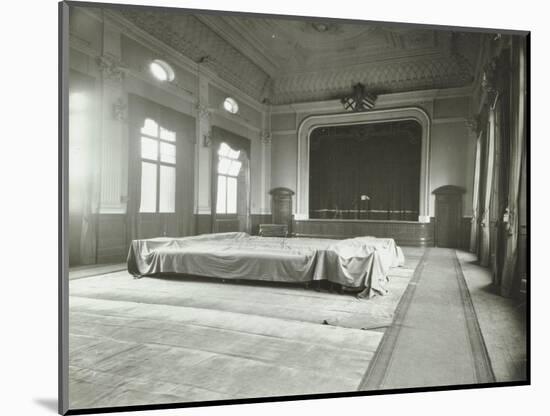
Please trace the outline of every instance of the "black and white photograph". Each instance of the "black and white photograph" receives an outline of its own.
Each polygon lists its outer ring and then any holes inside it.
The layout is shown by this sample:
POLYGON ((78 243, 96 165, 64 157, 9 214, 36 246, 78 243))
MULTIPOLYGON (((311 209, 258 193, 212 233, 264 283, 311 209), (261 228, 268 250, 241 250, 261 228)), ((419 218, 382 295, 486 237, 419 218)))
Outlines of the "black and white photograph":
POLYGON ((140 406, 194 406, 241 401, 279 400, 461 388, 528 385, 530 381, 529 340, 529 213, 528 208, 530 32, 524 31, 274 15, 67 1, 60 3, 61 115, 61 312, 60 412, 136 409, 140 406))
POLYGON ((550 386, 548 307, 549 167, 548 115, 550 26, 543 3, 532 0, 376 1, 134 0, 91 1, 27 0, 3 5, 2 40, 2 235, 2 366, 1 414, 42 416, 111 413, 132 416, 350 416, 354 415, 511 416, 545 414, 550 386))

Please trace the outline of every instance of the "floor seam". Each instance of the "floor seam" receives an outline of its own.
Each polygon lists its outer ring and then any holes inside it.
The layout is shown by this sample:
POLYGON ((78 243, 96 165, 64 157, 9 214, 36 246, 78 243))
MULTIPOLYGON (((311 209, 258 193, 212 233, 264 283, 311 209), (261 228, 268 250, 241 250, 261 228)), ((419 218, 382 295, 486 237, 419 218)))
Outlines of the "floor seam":
POLYGON ((461 265, 457 255, 456 250, 453 250, 453 258, 455 266, 456 276, 458 282, 461 299, 465 316, 465 321, 469 337, 473 361, 475 365, 476 375, 476 379, 478 383, 492 383, 496 381, 490 358, 488 352, 486 344, 480 327, 479 322, 469 289, 467 285, 461 265))

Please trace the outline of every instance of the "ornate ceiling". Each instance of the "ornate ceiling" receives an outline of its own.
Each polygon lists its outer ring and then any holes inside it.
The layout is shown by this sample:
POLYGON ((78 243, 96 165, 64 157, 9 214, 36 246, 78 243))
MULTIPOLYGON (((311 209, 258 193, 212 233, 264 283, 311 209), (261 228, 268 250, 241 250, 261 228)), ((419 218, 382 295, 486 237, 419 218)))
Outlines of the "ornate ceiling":
POLYGON ((467 86, 473 81, 481 34, 422 29, 408 26, 373 24, 353 24, 324 20, 299 20, 288 18, 261 18, 242 16, 193 15, 181 12, 153 10, 124 9, 120 12, 128 20, 178 51, 216 72, 219 76, 261 101, 283 104, 340 98, 350 92, 354 84, 362 82, 370 92, 377 94, 415 90, 467 86))

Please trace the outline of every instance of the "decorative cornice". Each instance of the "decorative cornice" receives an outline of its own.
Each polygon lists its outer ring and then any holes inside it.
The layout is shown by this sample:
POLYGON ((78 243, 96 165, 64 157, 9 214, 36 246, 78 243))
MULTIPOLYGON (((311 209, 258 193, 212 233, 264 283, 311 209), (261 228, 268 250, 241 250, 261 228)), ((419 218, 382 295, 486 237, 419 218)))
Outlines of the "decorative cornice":
MULTIPOLYGON (((218 22, 217 17, 160 11, 145 12, 139 9, 121 9, 116 20, 124 20, 130 25, 183 56, 190 59, 190 67, 200 66, 200 70, 213 73, 217 78, 234 87, 242 93, 259 102, 268 102, 274 105, 329 100, 341 97, 352 84, 360 82, 376 94, 384 94, 405 91, 459 87, 471 84, 473 79, 472 59, 458 53, 466 47, 449 49, 447 40, 422 36, 418 38, 395 29, 395 34, 402 42, 386 53, 384 60, 364 60, 360 63, 336 68, 332 65, 314 72, 295 72, 284 74, 283 70, 269 71, 265 60, 258 62, 246 47, 244 52, 234 45, 242 46, 249 36, 231 29, 232 36, 212 22, 218 22)), ((462 40, 470 47, 473 40, 462 40)), ((266 23, 264 18, 259 24, 266 23)))
POLYGON ((128 67, 122 63, 119 59, 109 55, 101 55, 96 58, 96 62, 104 78, 117 82, 121 82, 125 76, 128 71, 128 67))
POLYGON ((268 76, 261 68, 251 61, 193 15, 181 13, 158 11, 145 12, 139 9, 126 8, 119 11, 123 16, 137 26, 179 52, 187 56, 196 62, 201 62, 204 67, 212 70, 226 81, 236 86, 256 99, 261 100, 268 76))
POLYGON ((209 120, 211 116, 211 110, 206 106, 202 104, 198 103, 197 105, 196 103, 197 114, 201 120, 209 120))
POLYGON ((489 94, 497 92, 496 83, 496 69, 497 67, 496 62, 496 58, 493 58, 486 64, 484 68, 481 82, 481 86, 484 91, 489 94))
MULTIPOLYGON (((418 105, 419 103, 430 102, 436 99, 443 99, 465 97, 471 97, 472 93, 472 86, 442 89, 433 89, 392 93, 384 94, 377 97, 377 108, 383 108, 408 105, 418 105)), ((274 105, 270 108, 270 114, 286 114, 324 112, 336 112, 341 110, 341 105, 340 100, 329 100, 301 103, 274 105)))
POLYGON ((210 109, 210 110, 211 117, 212 116, 220 117, 231 122, 232 123, 237 124, 247 129, 251 132, 260 132, 260 127, 253 124, 239 115, 240 114, 232 114, 227 112, 227 111, 214 108, 210 109))
POLYGON ((476 135, 479 133, 480 125, 478 118, 479 117, 471 117, 467 119, 466 119, 465 123, 468 130, 471 134, 476 135))
POLYGON ((260 139, 262 143, 266 145, 270 145, 272 141, 272 136, 270 131, 268 130, 262 130, 260 134, 260 139))
POLYGON ((368 65, 352 68, 342 68, 337 70, 312 73, 305 73, 278 78, 274 80, 272 104, 285 104, 303 101, 313 101, 328 100, 340 97, 347 93, 352 82, 361 82, 370 91, 378 95, 406 91, 468 86, 472 83, 473 78, 471 65, 464 59, 456 55, 433 57, 402 62, 368 65))
MULTIPOLYGON (((234 95, 240 101, 242 101, 255 108, 264 109, 265 105, 256 98, 239 88, 239 86, 224 79, 212 70, 194 61, 188 56, 162 41, 145 30, 139 27, 116 10, 110 10, 104 9, 103 12, 106 18, 115 23, 123 31, 124 35, 137 42, 141 45, 149 49, 157 51, 163 56, 167 58, 182 69, 192 74, 199 72, 207 77, 209 83, 234 95)), ((163 85, 175 85, 178 81, 169 83, 163 83, 163 85)), ((179 87, 183 92, 189 92, 182 87, 179 87)), ((97 19, 101 20, 101 16, 96 16, 97 19)))

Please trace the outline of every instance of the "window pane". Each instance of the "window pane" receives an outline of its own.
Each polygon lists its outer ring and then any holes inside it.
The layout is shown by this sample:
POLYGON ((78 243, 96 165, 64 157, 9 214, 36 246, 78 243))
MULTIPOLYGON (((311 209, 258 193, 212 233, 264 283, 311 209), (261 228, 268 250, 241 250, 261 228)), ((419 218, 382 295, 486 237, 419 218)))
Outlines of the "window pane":
POLYGON ((170 141, 175 142, 176 140, 176 136, 175 132, 165 129, 162 127, 160 127, 160 137, 161 139, 170 141))
POLYGON ((233 159, 238 159, 240 154, 240 151, 230 150, 229 157, 233 159))
POLYGON ((155 164, 144 162, 142 162, 141 185, 141 193, 140 212, 156 212, 156 197, 157 169, 155 164))
POLYGON ((222 143, 221 143, 218 153, 221 156, 227 156, 231 151, 230 147, 224 142, 222 143))
POLYGON ((158 156, 158 141, 144 137, 142 137, 141 140, 141 154, 142 158, 157 160, 158 156))
POLYGON ((232 176, 237 176, 239 172, 242 165, 242 162, 238 161, 232 161, 230 166, 228 170, 228 174, 232 176))
POLYGON ((228 171, 231 163, 231 160, 223 157, 220 157, 219 160, 218 169, 218 173, 221 174, 227 174, 228 171))
POLYGON ((227 177, 219 175, 218 178, 217 199, 216 212, 221 214, 226 213, 226 178, 227 177))
POLYGON ((159 212, 175 212, 175 202, 176 180, 175 167, 164 166, 160 166, 160 181, 159 204, 159 212))
POLYGON ((227 177, 227 214, 233 214, 237 212, 237 178, 227 177))
POLYGON ((164 162, 172 163, 176 164, 176 146, 168 143, 161 142, 160 145, 160 160, 164 162))
POLYGON ((150 119, 146 119, 144 125, 144 126, 141 130, 142 134, 145 134, 156 137, 158 136, 158 125, 154 120, 150 119))

